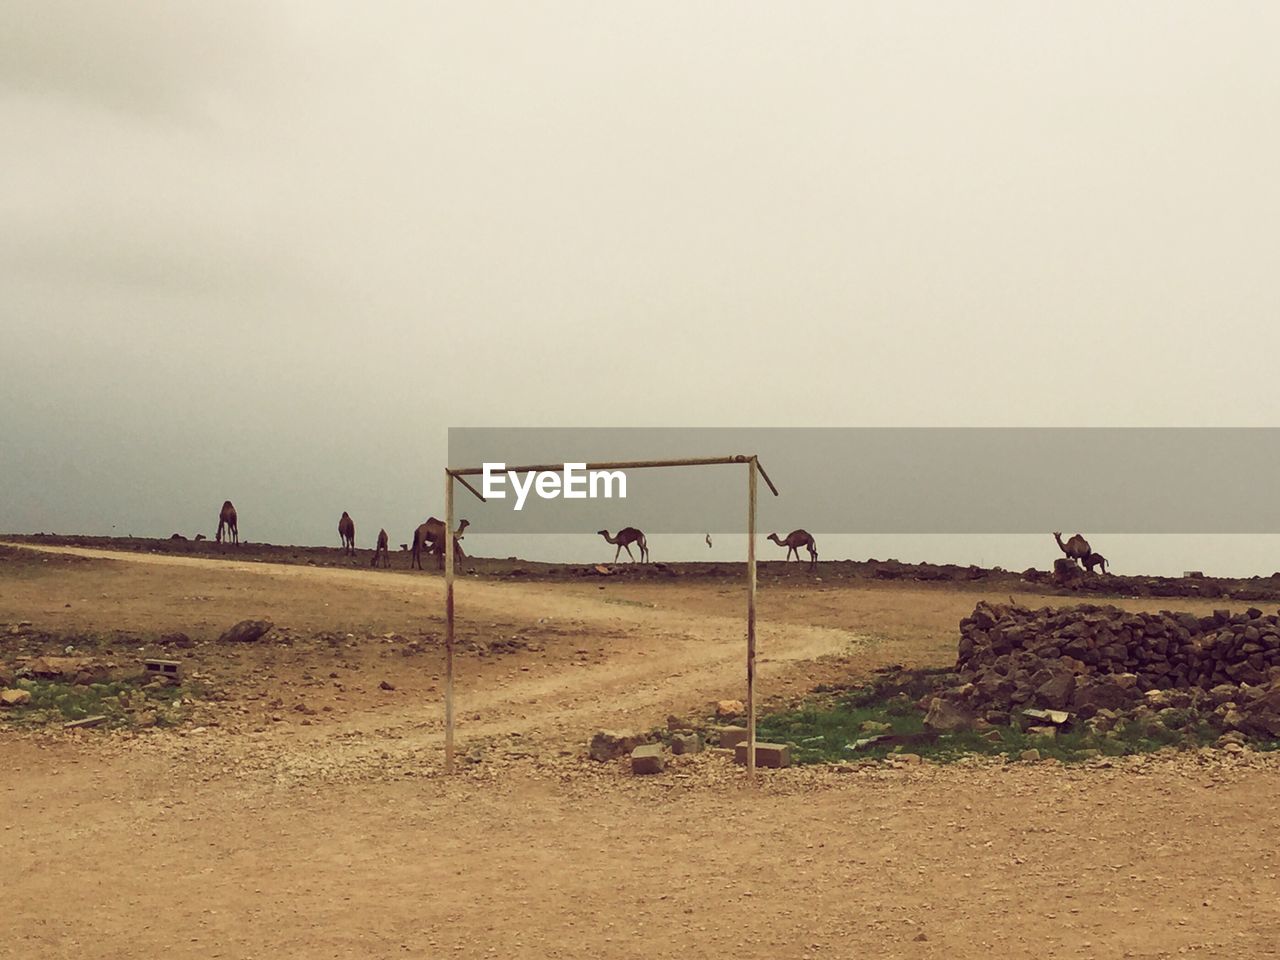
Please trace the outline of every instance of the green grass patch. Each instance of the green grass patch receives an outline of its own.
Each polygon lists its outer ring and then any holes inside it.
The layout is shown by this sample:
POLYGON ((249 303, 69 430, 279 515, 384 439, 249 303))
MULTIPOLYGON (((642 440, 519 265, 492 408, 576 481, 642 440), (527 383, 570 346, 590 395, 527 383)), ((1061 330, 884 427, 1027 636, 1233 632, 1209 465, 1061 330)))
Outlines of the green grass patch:
POLYGON ((190 712, 183 700, 200 696, 205 692, 190 685, 149 684, 146 676, 80 685, 26 678, 18 680, 15 686, 31 693, 31 700, 20 706, 0 710, 0 723, 16 726, 38 726, 80 720, 95 716, 106 716, 105 726, 116 727, 147 726, 171 726, 182 722, 190 712))
POLYGON ((948 685, 947 671, 904 671, 882 675, 867 686, 818 694, 797 708, 761 717, 757 728, 760 740, 793 743, 793 760, 800 764, 882 759, 895 753, 912 753, 938 761, 952 761, 968 755, 1017 755, 1026 750, 1036 748, 1042 757, 1052 757, 1070 763, 1101 756, 1115 757, 1155 751, 1164 747, 1196 746, 1211 743, 1221 732, 1203 722, 1186 729, 1177 729, 1178 716, 1138 723, 1120 720, 1110 732, 1095 732, 1079 721, 1049 737, 1028 733, 1016 725, 995 727, 985 731, 970 731, 933 735, 923 728, 924 715, 915 703, 935 690, 948 685), (901 742, 868 745, 861 749, 851 749, 855 741, 889 733, 901 742))

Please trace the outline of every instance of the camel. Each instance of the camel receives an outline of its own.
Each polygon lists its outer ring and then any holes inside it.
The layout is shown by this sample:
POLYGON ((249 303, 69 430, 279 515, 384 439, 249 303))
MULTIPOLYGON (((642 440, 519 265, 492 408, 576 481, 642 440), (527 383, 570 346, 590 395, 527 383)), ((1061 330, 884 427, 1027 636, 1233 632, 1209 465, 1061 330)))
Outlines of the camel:
POLYGON ((384 567, 389 567, 388 535, 385 529, 381 529, 378 536, 374 555, 370 565, 377 568, 380 556, 384 567))
POLYGON ((1062 550, 1066 557, 1074 561, 1081 561, 1092 552, 1089 544, 1079 532, 1074 535, 1064 544, 1060 532, 1054 532, 1054 536, 1060 549, 1062 550))
POLYGON ((705 538, 705 542, 709 549, 712 548, 712 542, 711 535, 708 533, 705 538))
MULTIPOLYGON (((421 569, 421 553, 424 545, 428 547, 428 552, 438 556, 438 568, 444 568, 444 554, 445 526, 442 520, 431 517, 415 529, 412 540, 412 552, 411 567, 421 569)), ((460 564, 465 555, 459 543, 464 531, 469 525, 469 521, 462 518, 454 534, 454 551, 455 563, 460 564)))
POLYGON ((622 549, 626 549, 632 562, 635 562, 635 558, 630 549, 630 544, 636 543, 641 553, 641 562, 649 562, 649 553, 645 536, 639 529, 627 527, 618 531, 616 537, 611 537, 606 529, 597 531, 599 535, 603 536, 607 543, 616 545, 615 556, 616 563, 622 549))
POLYGON ((354 522, 346 511, 344 511, 338 523, 338 529, 342 542, 342 546, 344 554, 355 555, 355 527, 354 522))
POLYGON ((786 559, 790 560, 793 553, 798 561, 800 547, 806 548, 810 558, 810 569, 816 568, 817 558, 816 544, 813 537, 808 532, 801 529, 793 531, 784 539, 780 539, 776 533, 769 534, 767 539, 788 548, 786 559))
POLYGON ((1107 568, 1107 561, 1105 557, 1098 553, 1090 552, 1081 561, 1086 569, 1092 574, 1095 566, 1100 565, 1104 575, 1108 573, 1107 568))
POLYGON ((226 500, 221 508, 216 538, 216 542, 222 543, 224 538, 224 528, 229 541, 238 545, 237 513, 231 501, 226 500))

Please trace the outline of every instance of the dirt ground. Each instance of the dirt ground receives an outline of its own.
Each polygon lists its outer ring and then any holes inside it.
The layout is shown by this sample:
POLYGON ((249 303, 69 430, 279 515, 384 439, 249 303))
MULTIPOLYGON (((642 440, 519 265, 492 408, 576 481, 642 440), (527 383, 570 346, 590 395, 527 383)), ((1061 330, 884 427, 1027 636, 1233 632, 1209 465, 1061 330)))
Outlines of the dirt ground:
MULTIPOLYGON (((222 694, 178 729, 75 733, 0 730, 1 956, 152 957, 832 957, 1273 957, 1280 923, 1280 829, 1271 813, 1280 794, 1280 768, 1274 755, 1192 753, 1072 766, 994 763, 768 771, 750 788, 738 768, 707 755, 673 761, 664 775, 643 779, 581 757, 588 737, 599 727, 649 728, 743 692, 743 587, 730 577, 532 579, 468 576, 458 585, 461 774, 443 777, 439 575, 48 546, 9 552, 0 563, 0 625, 28 621, 49 633, 101 633, 115 661, 174 655, 222 694), (215 639, 233 621, 262 615, 278 625, 277 639, 231 647, 215 639), (184 631, 194 643, 175 652, 159 642, 167 632, 184 631)), ((817 684, 856 679, 885 664, 942 665, 954 661, 956 625, 980 596, 981 585, 853 581, 766 572, 760 596, 761 691, 774 700, 793 700, 817 684)), ((1224 601, 1119 599, 1124 607, 1205 611, 1224 601)), ((1021 591, 1019 602, 1064 603, 1021 591)))

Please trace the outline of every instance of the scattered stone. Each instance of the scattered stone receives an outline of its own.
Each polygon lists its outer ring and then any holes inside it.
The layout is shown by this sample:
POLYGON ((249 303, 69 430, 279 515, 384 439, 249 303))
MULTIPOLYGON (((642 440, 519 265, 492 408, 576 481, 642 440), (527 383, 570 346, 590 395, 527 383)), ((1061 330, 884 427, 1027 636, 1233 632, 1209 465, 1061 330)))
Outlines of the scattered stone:
POLYGON ((1041 760, 1041 755, 1038 749, 1033 748, 1022 751, 1019 755, 1019 760, 1026 762, 1036 762, 1041 760))
POLYGON ((273 629, 273 623, 269 620, 263 619, 257 620, 247 619, 239 622, 228 629, 219 638, 219 642, 240 643, 256 642, 273 629))
POLYGON ((1047 739, 1056 739, 1057 733, 1057 727, 1051 726, 1031 726, 1026 732, 1032 736, 1047 739))
POLYGON ((673 755, 687 755, 699 753, 703 748, 702 737, 696 733, 675 733, 671 739, 671 751, 673 755))
POLYGON ((1064 711, 1055 710, 1027 709, 1022 712, 1024 717, 1047 722, 1059 726, 1066 725, 1070 719, 1070 714, 1064 711))
POLYGON ((631 769, 633 774, 640 775, 648 775, 661 773, 664 767, 661 744, 645 744, 635 747, 631 752, 631 769))
POLYGON ((28 672, 33 676, 43 679, 80 685, 106 681, 109 677, 109 670, 105 664, 99 663, 88 657, 60 656, 48 656, 34 659, 27 666, 28 672))
POLYGON ((385 680, 380 681, 379 686, 380 689, 386 691, 393 691, 397 688, 393 684, 388 681, 384 679, 385 680))
POLYGON ((745 711, 745 707, 742 701, 738 700, 722 700, 717 702, 715 712, 717 719, 734 719, 743 715, 745 711))
POLYGON ((890 723, 868 720, 862 723, 859 728, 859 732, 876 734, 889 732, 892 728, 890 723))
POLYGON ((27 704, 31 701, 32 696, 30 692, 23 689, 13 688, 0 691, 0 706, 7 707, 12 707, 21 706, 27 704))
POLYGON ((858 751, 869 749, 875 746, 890 743, 894 739, 891 735, 885 734, 882 734, 856 740, 852 743, 846 745, 845 749, 849 750, 858 751))
POLYGON ((628 755, 638 746, 642 745, 647 740, 645 736, 632 732, 625 732, 601 730, 594 735, 589 745, 588 755, 591 759, 602 762, 616 759, 628 755))
POLYGON ((973 727, 976 718, 972 712, 955 702, 936 697, 931 700, 924 722, 926 729, 939 733, 967 730, 973 727))

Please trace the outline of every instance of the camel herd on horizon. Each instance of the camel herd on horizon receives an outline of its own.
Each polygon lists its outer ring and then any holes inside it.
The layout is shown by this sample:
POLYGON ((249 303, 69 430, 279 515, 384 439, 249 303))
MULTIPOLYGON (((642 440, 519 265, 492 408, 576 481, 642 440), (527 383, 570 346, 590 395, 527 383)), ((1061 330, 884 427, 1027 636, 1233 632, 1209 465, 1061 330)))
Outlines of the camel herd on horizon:
MULTIPOLYGON (((421 559, 423 553, 436 556, 438 569, 444 567, 445 523, 437 518, 430 517, 413 531, 410 544, 401 544, 411 555, 410 568, 422 570, 421 559)), ((1093 550, 1087 540, 1078 532, 1064 542, 1060 531, 1052 534, 1065 557, 1092 574, 1096 566, 1107 574, 1107 559, 1093 550)), ((634 527, 624 527, 611 536, 606 528, 596 532, 609 544, 615 546, 615 564, 624 549, 632 562, 637 562, 630 546, 635 545, 639 551, 641 564, 651 562, 645 533, 634 527)), ((777 533, 769 533, 766 538, 787 550, 785 561, 800 560, 800 550, 804 548, 809 558, 809 569, 816 569, 818 554, 814 537, 804 529, 796 529, 781 539, 777 533)), ((217 542, 239 543, 236 508, 228 499, 221 507, 216 537, 217 542)), ((337 527, 344 555, 356 556, 355 525, 348 512, 343 511, 337 527)), ((379 530, 371 566, 390 567, 387 531, 383 528, 379 530)), ((461 519, 454 533, 453 542, 455 563, 460 566, 466 556, 460 543, 469 524, 469 520, 461 519)), ((706 544, 711 548, 711 536, 706 534, 706 544)))
MULTIPOLYGON (((444 561, 445 523, 437 518, 431 517, 414 529, 410 544, 401 544, 401 549, 410 551, 410 568, 422 569, 421 560, 423 553, 436 556, 438 567, 443 568, 444 561)), ((650 562, 647 540, 643 532, 633 527, 623 527, 612 537, 606 528, 596 532, 615 548, 615 563, 624 549, 633 563, 637 560, 630 547, 634 544, 639 551, 641 564, 650 562)), ((800 548, 808 552, 810 569, 816 567, 818 554, 813 536, 804 530, 795 530, 782 539, 775 533, 768 534, 768 539, 787 549, 787 561, 794 555, 798 561, 800 548)), ((220 510, 216 538, 217 543, 239 544, 237 511, 231 501, 227 499, 220 510)), ((343 511, 336 526, 344 555, 356 556, 355 523, 347 511, 343 511)), ((379 530, 370 566, 389 567, 389 536, 384 528, 379 530)), ((453 539, 455 562, 461 565, 466 555, 460 543, 469 524, 468 519, 461 519, 455 531, 453 539)), ((707 533, 706 544, 711 548, 711 537, 707 533)))

